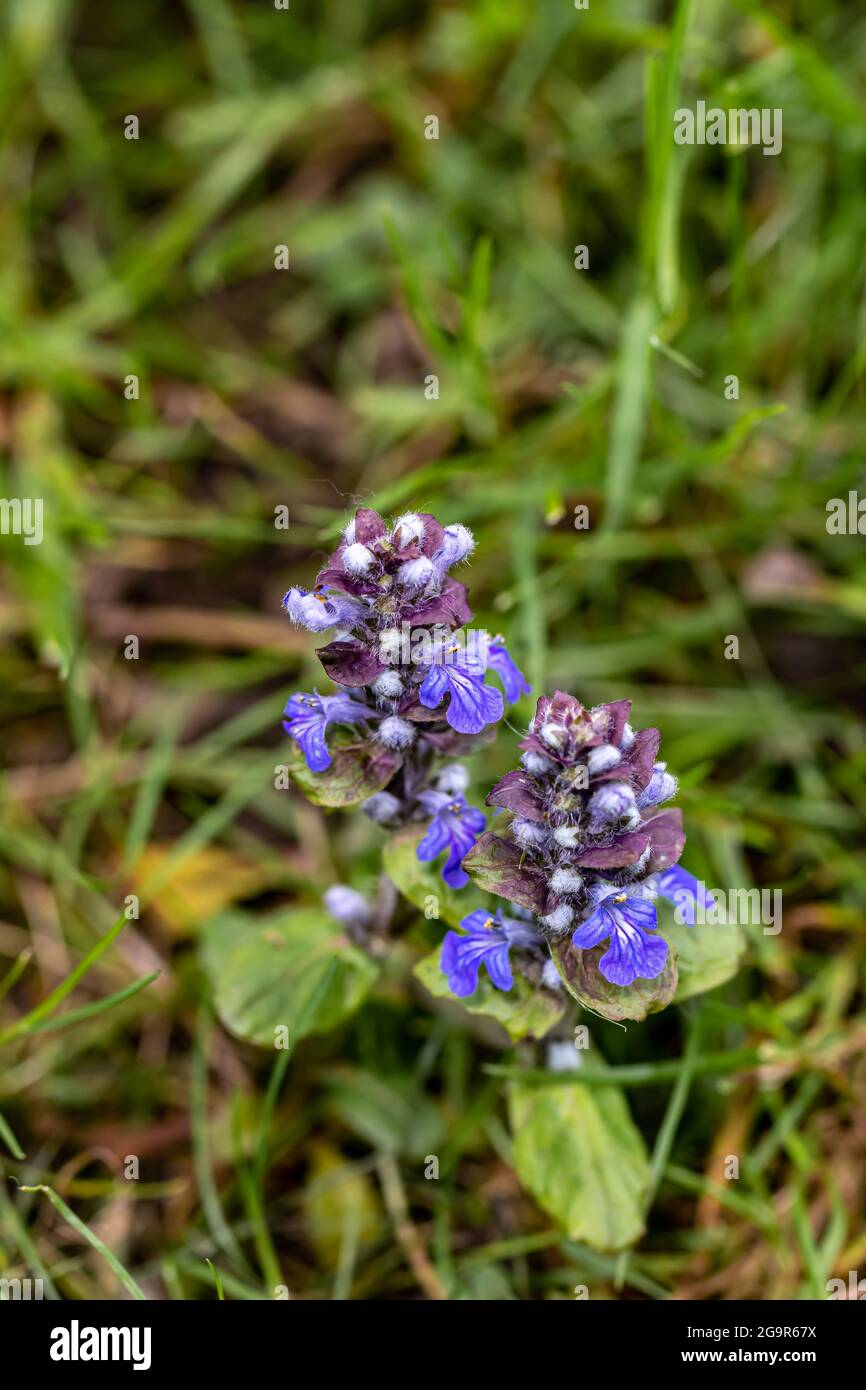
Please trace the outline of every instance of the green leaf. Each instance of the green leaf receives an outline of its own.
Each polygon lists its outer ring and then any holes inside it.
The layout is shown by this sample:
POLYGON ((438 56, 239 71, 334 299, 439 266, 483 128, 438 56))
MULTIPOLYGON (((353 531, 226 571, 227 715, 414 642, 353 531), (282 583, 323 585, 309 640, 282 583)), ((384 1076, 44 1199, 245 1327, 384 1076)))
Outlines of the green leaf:
POLYGON ((679 976, 679 983, 676 994, 677 1002, 719 986, 737 973, 745 944, 742 928, 737 924, 720 925, 704 924, 691 927, 675 922, 673 905, 658 899, 657 904, 660 932, 676 951, 679 976))
POLYGON ((134 1279, 113 1253, 104 1243, 70 1208, 53 1188, 45 1184, 31 1186, 19 1185, 19 1191, 25 1193, 44 1193, 54 1208, 71 1227, 98 1252, 133 1298, 139 1301, 146 1301, 146 1296, 134 1279))
POLYGON ((546 990, 534 986, 522 976, 515 976, 513 989, 507 992, 496 989, 484 971, 480 972, 477 989, 471 997, 458 1000, 450 991, 447 979, 441 968, 441 945, 415 965, 414 974, 434 997, 448 999, 460 1005, 470 1013, 486 1015, 497 1020, 514 1042, 529 1036, 541 1038, 563 1014, 564 1004, 546 990))
POLYGON ((476 907, 487 905, 480 901, 478 892, 469 884, 464 890, 454 890, 445 883, 441 876, 442 858, 430 863, 423 863, 417 859, 417 846, 428 830, 426 825, 412 825, 399 830, 389 837, 383 848, 383 869, 403 895, 429 919, 442 920, 455 927, 476 907))
POLYGON ((217 918, 205 928, 204 962, 213 982, 216 1008, 224 1024, 239 1037, 263 1046, 274 1046, 276 1027, 286 1026, 291 1045, 301 1037, 330 1030, 359 1007, 377 977, 377 967, 344 937, 338 924, 331 921, 322 909, 298 909, 263 918, 237 913, 217 918))
POLYGON ((598 968, 598 962, 608 948, 608 942, 588 950, 573 947, 570 937, 549 942, 551 955, 567 989, 584 1007, 615 1023, 624 1020, 641 1021, 651 1014, 662 1010, 672 1001, 677 989, 678 972, 675 951, 670 951, 662 974, 654 980, 637 979, 631 986, 617 986, 606 980, 598 968))
POLYGON ((546 887, 543 877, 516 844, 493 832, 483 833, 464 859, 464 867, 479 887, 536 912, 543 912, 546 896, 546 887))
POLYGON ((616 1086, 584 1087, 578 1081, 569 1086, 531 1086, 515 1081, 508 1086, 509 1115, 514 1138, 513 1159, 518 1176, 539 1204, 571 1237, 599 1250, 616 1251, 632 1244, 643 1234, 645 1201, 649 1190, 650 1172, 646 1150, 621 1091, 616 1086))
POLYGON ((332 762, 329 768, 319 773, 311 772, 302 753, 295 743, 291 743, 286 762, 291 779, 314 805, 332 808, 354 805, 384 788, 400 768, 402 760, 399 755, 379 746, 341 743, 335 739, 330 746, 332 762))

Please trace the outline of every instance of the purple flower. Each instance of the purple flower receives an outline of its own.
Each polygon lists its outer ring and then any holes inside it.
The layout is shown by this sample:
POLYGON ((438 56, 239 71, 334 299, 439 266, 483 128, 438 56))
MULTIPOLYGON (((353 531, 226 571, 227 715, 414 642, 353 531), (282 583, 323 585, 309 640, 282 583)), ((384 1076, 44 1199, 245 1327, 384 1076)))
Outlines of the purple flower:
POLYGON ((284 595, 283 606, 291 621, 315 633, 323 632, 336 626, 351 627, 362 615, 362 607, 355 599, 326 587, 318 588, 311 592, 299 587, 293 587, 284 595))
POLYGON ((676 904, 679 920, 689 926, 694 926, 696 918, 696 903, 704 907, 712 901, 703 884, 679 865, 673 865, 659 874, 653 876, 646 882, 661 896, 676 904))
POLYGON ((330 723, 356 723, 376 717, 376 711, 342 693, 322 697, 315 690, 312 694, 297 693, 290 698, 283 712, 289 717, 283 721, 283 728, 302 750, 308 767, 312 772, 322 772, 330 766, 332 760, 325 739, 325 731, 330 723))
POLYGON ((628 888, 618 888, 600 881, 591 893, 596 904, 594 912, 573 934, 572 943, 576 948, 589 949, 609 939, 609 948, 599 962, 600 973, 611 983, 620 986, 630 986, 636 978, 654 979, 663 971, 669 951, 665 939, 649 934, 658 924, 654 903, 645 897, 630 893, 628 888))
POLYGON ((461 794, 450 795, 441 791, 426 790, 420 793, 418 799, 425 811, 433 817, 427 832, 417 847, 417 856, 420 862, 431 862, 447 849, 449 853, 442 875, 446 884, 453 889, 463 888, 468 881, 468 876, 461 866, 461 861, 470 850, 485 827, 486 818, 482 812, 468 805, 461 794))
POLYGON ((421 704, 430 709, 437 709, 447 694, 451 696, 445 718, 449 725, 460 734, 477 734, 488 724, 497 722, 502 717, 504 706, 501 692, 484 685, 485 667, 480 661, 469 659, 461 652, 451 660, 437 661, 431 664, 418 694, 421 704))
POLYGON ((488 647, 488 655, 489 665, 502 682, 508 704, 515 704, 522 694, 531 694, 531 687, 508 652, 501 637, 497 637, 488 647))
POLYGON ((448 977, 449 987, 454 995, 461 998, 471 996, 477 987, 479 970, 482 963, 486 966, 489 977, 496 988, 505 991, 512 989, 513 978, 509 960, 509 946, 534 946, 540 938, 528 922, 503 917, 500 908, 493 917, 483 909, 476 909, 461 921, 465 934, 449 930, 444 939, 441 955, 441 969, 448 977))

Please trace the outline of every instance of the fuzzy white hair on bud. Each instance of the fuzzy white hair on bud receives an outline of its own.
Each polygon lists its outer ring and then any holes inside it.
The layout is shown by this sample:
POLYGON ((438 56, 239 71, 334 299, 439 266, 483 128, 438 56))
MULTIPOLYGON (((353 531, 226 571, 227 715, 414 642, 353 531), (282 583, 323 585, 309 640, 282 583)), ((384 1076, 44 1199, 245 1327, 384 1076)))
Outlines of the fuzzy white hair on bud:
POLYGON ((527 819, 515 817, 512 823, 512 831, 519 844, 526 848, 541 847, 547 844, 549 840, 549 833, 542 825, 527 819))
POLYGON ((635 732, 630 723, 625 723, 620 743, 620 747, 623 752, 628 751, 634 742, 635 736, 635 732))
POLYGON ((550 888, 559 895, 566 896, 579 894, 583 887, 583 878, 572 869, 564 868, 557 868, 553 873, 549 881, 550 888))
POLYGON ((621 751, 611 744, 606 744, 594 748, 589 751, 586 761, 588 770, 591 777, 607 771, 619 764, 622 758, 621 751))
POLYGON ((475 548, 475 541, 472 532, 466 527, 461 524, 455 524, 445 528, 445 536, 449 544, 450 564, 458 563, 468 557, 475 548))
POLYGON ((564 825, 556 828, 553 833, 553 837, 557 844, 564 848, 573 849, 577 846, 580 836, 577 827, 564 825))
POLYGON ((355 542, 356 526, 355 520, 353 517, 345 526, 342 533, 343 539, 347 546, 351 546, 355 542))
POLYGON ((373 564, 374 558, 372 552, 364 545, 360 543, 353 543, 347 547, 342 556, 342 564, 345 571, 354 576, 360 576, 368 572, 373 564))
POLYGON ((605 784, 591 797, 587 808, 591 827, 595 832, 615 826, 620 829, 633 829, 640 823, 640 814, 633 791, 629 784, 624 782, 610 782, 605 784))
POLYGON ((395 699, 403 693, 403 683, 396 671, 383 671, 372 683, 373 693, 378 697, 386 699, 395 699))
POLYGON ((543 742, 553 749, 558 750, 563 748, 567 740, 567 731, 563 726, 547 720, 541 727, 539 736, 543 742))
POLYGON ((676 794, 678 787, 678 779, 667 771, 665 762, 659 762, 654 765, 653 771, 649 784, 637 795, 637 804, 641 809, 653 807, 673 798, 676 794))
POLYGON ((407 562, 401 566, 397 573, 398 582, 403 587, 411 589, 421 589, 426 587, 436 574, 435 568, 430 559, 423 556, 407 562))
POLYGON ((565 903, 558 905, 552 913, 542 916, 541 921, 554 934, 564 933, 572 923, 574 915, 573 909, 565 903))
POLYGON ((520 760, 523 767, 534 776, 543 776, 555 770, 555 764, 543 755, 533 751, 526 751, 521 756, 520 760))
POLYGON ((398 716, 391 716, 381 721, 377 731, 377 738, 385 746, 391 749, 403 749, 413 744, 416 738, 416 728, 411 722, 398 716))
MULTIPOLYGON (((658 889, 650 879, 642 883, 637 883, 629 887, 630 895, 653 900, 658 897, 658 889)), ((629 876, 638 879, 648 866, 653 853, 651 845, 647 845, 640 857, 633 865, 629 866, 629 876)))
POLYGON ((379 635, 379 660, 386 664, 400 664, 404 636, 399 628, 388 628, 381 631, 379 635))
POLYGON ((402 515, 394 523, 391 534, 391 540, 401 549, 414 542, 422 542, 425 531, 425 524, 423 520, 418 514, 410 512, 402 515))

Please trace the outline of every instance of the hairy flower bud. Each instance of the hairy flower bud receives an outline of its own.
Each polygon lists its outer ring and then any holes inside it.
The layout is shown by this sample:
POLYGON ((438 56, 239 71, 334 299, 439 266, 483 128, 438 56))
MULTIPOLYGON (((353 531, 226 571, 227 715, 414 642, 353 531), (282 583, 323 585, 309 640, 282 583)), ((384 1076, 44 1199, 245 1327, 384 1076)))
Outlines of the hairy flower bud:
POLYGON ((556 751, 563 749, 566 745, 568 737, 568 732, 563 726, 550 722, 545 722, 540 728, 540 738, 546 745, 556 751))
POLYGON ((524 768, 535 776, 542 776, 554 771, 556 765, 542 754, 530 751, 522 754, 520 760, 524 768))
POLYGON ((431 560, 423 556, 414 560, 410 560, 403 564, 397 574, 398 583, 406 589, 424 589, 436 575, 436 570, 431 560))
POLYGON ((335 920, 346 925, 363 924, 370 920, 372 913, 368 902, 360 893, 345 885, 334 885, 324 892, 323 900, 328 911, 335 920))
POLYGON ((380 722, 377 732, 377 739, 386 747, 399 750, 409 747, 416 740, 416 728, 410 721, 403 719, 398 716, 389 716, 380 722))
POLYGON ((671 799, 677 794, 678 780, 666 770, 666 764, 662 762, 654 765, 652 777, 646 788, 637 795, 637 806, 642 809, 652 807, 671 799))
POLYGON ((555 908, 553 912, 542 917, 540 921, 555 935, 560 935, 567 931, 573 921, 574 915, 573 909, 566 904, 562 903, 555 908))
POLYGON ((522 847, 540 847, 546 845, 550 839, 550 833, 545 827, 530 820, 515 817, 511 828, 515 838, 522 847))
POLYGON ((424 539, 425 527, 423 519, 416 513, 405 513, 398 518, 393 527, 391 534, 391 539, 394 545, 401 550, 414 542, 419 542, 424 539))
POLYGON ((371 689, 376 696, 385 699, 397 699, 403 692, 404 688, 402 679, 396 671, 385 670, 372 682, 371 689))
POLYGON ((606 744, 591 749, 587 755, 586 764, 590 775, 596 775, 607 771, 621 763, 622 753, 614 745, 606 744))
POLYGON ((589 825, 593 833, 600 834, 612 828, 624 829, 636 826, 641 820, 634 793, 629 785, 623 781, 605 784, 592 795, 588 804, 589 825))
POLYGON ((433 559, 438 571, 442 573, 469 556, 475 544, 472 532, 458 523, 445 528, 444 538, 440 547, 433 559))
POLYGON ((549 886, 557 895, 566 896, 579 894, 583 888, 583 879, 576 871, 566 868, 556 868, 549 881, 549 886))
POLYGON ((365 574, 372 568, 374 557, 371 551, 364 545, 360 543, 353 543, 344 550, 342 559, 343 567, 347 573, 353 576, 361 576, 365 574))

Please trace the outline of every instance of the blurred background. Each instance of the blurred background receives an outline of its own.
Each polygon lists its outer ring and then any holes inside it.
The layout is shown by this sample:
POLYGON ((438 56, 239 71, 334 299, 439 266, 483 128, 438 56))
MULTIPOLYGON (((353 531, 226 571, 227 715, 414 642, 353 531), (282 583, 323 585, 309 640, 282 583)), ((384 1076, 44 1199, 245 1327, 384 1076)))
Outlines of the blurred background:
MULTIPOLYGON (((866 1261, 866 1013, 864 1009, 864 549, 862 536, 827 532, 827 502, 865 487, 866 13, 855 3, 594 0, 581 12, 567 0, 293 0, 290 9, 226 0, 116 6, 60 0, 5 0, 0 68, 0 493, 44 500, 43 543, 0 535, 0 706, 3 728, 0 792, 0 1274, 43 1277, 47 1296, 98 1300, 131 1291, 104 1252, 152 1299, 228 1298, 478 1299, 637 1298, 816 1298, 866 1261), (376 886, 381 833, 355 812, 326 815, 273 783, 286 751, 280 712, 293 689, 326 688, 309 635, 289 628, 279 604, 290 583, 308 584, 354 505, 428 510, 473 528, 479 547, 466 577, 478 625, 503 634, 537 692, 562 687, 589 703, 629 696, 636 726, 657 725, 687 823, 686 866, 712 886, 781 888, 785 921, 778 937, 750 928, 740 972, 716 990, 628 1029, 591 1021, 606 1059, 638 1068, 628 1101, 654 1161, 646 1234, 626 1258, 570 1240, 516 1179, 501 1080, 484 1068, 516 1057, 495 1025, 429 999, 411 975, 414 930, 438 941, 436 922, 412 926, 358 1012, 326 1035, 302 1040, 286 1065, 230 1029, 216 918, 255 932, 257 918, 295 903, 314 914, 329 883, 376 886), (783 150, 674 146, 672 111, 696 103, 784 110, 783 150), (136 896, 141 908, 52 1013, 38 1011, 136 896), (695 1056, 728 1052, 728 1070, 702 1070, 695 1056), (721 1181, 727 1155, 739 1156, 739 1181, 721 1181)), ((526 698, 473 767, 473 802, 510 766, 534 703, 526 698)), ((544 1067, 545 1044, 523 1043, 518 1058, 544 1067)))

